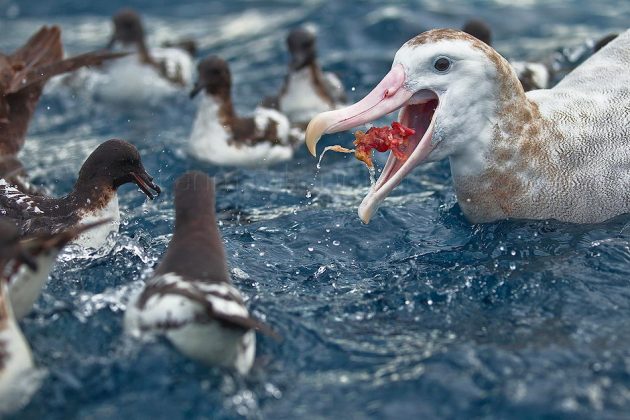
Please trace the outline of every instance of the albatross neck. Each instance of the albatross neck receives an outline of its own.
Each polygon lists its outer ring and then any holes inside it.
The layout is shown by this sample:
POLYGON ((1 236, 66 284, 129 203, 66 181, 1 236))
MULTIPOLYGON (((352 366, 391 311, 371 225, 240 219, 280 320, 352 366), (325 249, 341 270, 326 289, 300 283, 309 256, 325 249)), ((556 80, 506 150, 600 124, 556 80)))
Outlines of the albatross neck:
POLYGON ((470 147, 463 153, 450 157, 451 169, 454 187, 462 210, 471 222, 484 222, 509 217, 519 217, 519 204, 528 193, 528 180, 531 174, 541 174, 537 182, 544 182, 545 148, 541 145, 541 133, 544 129, 546 122, 542 117, 536 104, 527 97, 511 66, 497 54, 500 60, 494 60, 498 70, 492 105, 489 109, 484 130, 470 134, 470 147))

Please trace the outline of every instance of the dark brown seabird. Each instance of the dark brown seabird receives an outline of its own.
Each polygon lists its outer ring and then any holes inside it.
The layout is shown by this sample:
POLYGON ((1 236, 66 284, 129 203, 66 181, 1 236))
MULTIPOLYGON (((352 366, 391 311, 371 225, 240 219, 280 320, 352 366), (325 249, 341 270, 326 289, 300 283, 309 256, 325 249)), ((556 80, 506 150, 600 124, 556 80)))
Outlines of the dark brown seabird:
POLYGON ((78 225, 82 225, 105 219, 111 219, 110 223, 83 233, 75 242, 87 247, 99 248, 104 242, 111 231, 117 231, 120 217, 118 209, 117 188, 127 183, 135 183, 149 198, 154 199, 153 191, 159 195, 160 189, 143 167, 138 150, 128 142, 121 140, 109 140, 98 146, 86 160, 82 166, 72 192, 61 198, 30 195, 22 192, 4 180, 0 178, 0 212, 14 221, 23 236, 56 233, 78 225))
POLYGON ((295 130, 291 130, 289 122, 285 116, 273 109, 258 106, 251 117, 241 117, 236 113, 232 100, 232 82, 231 73, 227 62, 216 56, 208 56, 198 64, 198 78, 190 94, 191 98, 202 92, 202 96, 190 137, 190 152, 195 158, 219 165, 248 166, 261 166, 273 164, 291 158, 301 136, 296 135, 295 130))
MULTIPOLYGON (((118 43, 125 47, 135 47, 141 62, 154 68, 160 76, 176 86, 183 87, 187 84, 180 68, 173 72, 169 70, 167 63, 152 56, 147 46, 145 38, 145 33, 140 16, 137 12, 128 8, 121 10, 113 16, 114 32, 106 48, 111 49, 118 43)), ((196 46, 187 41, 185 48, 179 48, 189 53, 196 50, 196 46)))
MULTIPOLYGON (((3 164, 2 160, 17 160, 16 156, 23 146, 29 123, 32 117, 46 82, 54 76, 75 70, 85 66, 99 65, 108 60, 124 56, 124 53, 101 52, 91 52, 63 60, 63 48, 61 40, 61 32, 58 26, 48 27, 44 26, 21 47, 9 56, 0 52, 0 169, 13 166, 12 162, 3 164)), ((6 177, 12 173, 0 171, 0 177, 6 177)), ((17 184, 23 180, 16 180, 17 184)))
POLYGON ((251 368, 255 353, 255 330, 277 337, 269 327, 250 316, 238 290, 232 285, 222 239, 217 226, 215 211, 214 181, 201 172, 189 172, 178 179, 175 185, 175 202, 176 216, 174 233, 163 260, 141 291, 130 300, 125 317, 125 328, 128 333, 138 336, 148 333, 164 334, 184 355, 208 364, 233 368, 244 374, 251 368))
POLYGON ((316 37, 314 32, 305 28, 300 27, 294 29, 288 34, 286 42, 290 55, 289 70, 277 97, 266 98, 263 102, 264 106, 272 107, 277 109, 288 117, 292 124, 305 127, 309 120, 318 113, 331 110, 346 102, 346 97, 342 82, 332 73, 322 71, 317 58, 316 37))

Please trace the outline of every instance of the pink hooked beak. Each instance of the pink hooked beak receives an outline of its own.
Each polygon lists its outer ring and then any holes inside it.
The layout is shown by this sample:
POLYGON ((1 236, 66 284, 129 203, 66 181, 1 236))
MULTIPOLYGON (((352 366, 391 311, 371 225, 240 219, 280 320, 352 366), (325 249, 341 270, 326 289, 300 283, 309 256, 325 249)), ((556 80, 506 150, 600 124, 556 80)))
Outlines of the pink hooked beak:
POLYGON ((377 86, 363 99, 357 103, 343 109, 321 113, 311 120, 306 131, 306 144, 311 154, 316 155, 316 145, 323 134, 347 130, 372 121, 401 108, 399 119, 400 123, 415 130, 416 134, 410 138, 408 148, 411 152, 406 161, 399 161, 392 152, 376 184, 372 186, 359 208, 359 216, 364 223, 368 223, 378 206, 412 169, 426 159, 433 149, 431 142, 435 120, 434 118, 435 110, 439 102, 436 93, 426 90, 412 92, 405 87, 406 78, 404 68, 401 64, 396 64, 377 86))

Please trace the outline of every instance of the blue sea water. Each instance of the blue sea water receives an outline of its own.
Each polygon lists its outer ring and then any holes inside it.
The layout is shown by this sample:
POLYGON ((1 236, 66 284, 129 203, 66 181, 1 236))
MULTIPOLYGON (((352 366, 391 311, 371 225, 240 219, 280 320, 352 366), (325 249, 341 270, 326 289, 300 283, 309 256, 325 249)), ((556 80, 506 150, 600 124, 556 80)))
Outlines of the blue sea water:
MULTIPOLYGON (((360 223, 355 211, 370 183, 361 164, 344 155, 326 155, 320 173, 305 149, 293 161, 267 169, 215 168, 189 159, 184 151, 196 108, 184 93, 151 107, 120 107, 55 87, 41 100, 22 158, 35 180, 60 195, 70 190, 82 161, 97 144, 115 136, 137 144, 146 166, 166 192, 154 202, 146 201, 134 187, 120 190, 123 224, 112 252, 86 257, 70 249, 61 259, 33 313, 21 323, 38 365, 48 372, 42 387, 28 406, 12 417, 22 419, 354 418, 628 418, 630 404, 630 218, 626 215, 599 225, 573 225, 550 221, 506 221, 482 225, 469 225, 457 206, 446 162, 419 166, 398 189, 368 226, 360 223), (253 313, 283 334, 282 343, 259 335, 256 366, 247 378, 187 361, 164 341, 142 345, 122 335, 122 318, 129 293, 138 287, 165 250, 173 227, 172 182, 189 168, 216 175, 219 218, 235 283, 242 290, 253 313)), ((78 53, 103 46, 109 37, 109 16, 125 5, 142 11, 151 45, 182 36, 198 39, 202 54, 218 54, 230 61, 235 83, 235 106, 244 113, 278 89, 286 68, 285 36, 289 28, 309 22, 318 30, 322 64, 342 78, 352 100, 360 99, 384 76, 398 47, 411 36, 434 27, 460 27, 468 17, 481 17, 493 25, 496 48, 510 58, 537 60, 559 48, 579 45, 586 39, 625 29, 630 21, 630 1, 566 1, 356 1, 294 0, 170 1, 0 0, 0 51, 12 51, 43 23, 61 24, 67 52, 78 53)), ((344 132, 323 142, 348 144, 353 136, 344 132)))

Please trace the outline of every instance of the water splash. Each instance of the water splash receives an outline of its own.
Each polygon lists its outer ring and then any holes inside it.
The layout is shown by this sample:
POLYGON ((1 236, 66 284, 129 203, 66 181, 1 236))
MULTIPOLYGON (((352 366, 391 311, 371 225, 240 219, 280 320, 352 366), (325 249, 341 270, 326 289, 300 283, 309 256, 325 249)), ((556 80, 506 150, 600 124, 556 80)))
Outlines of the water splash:
POLYGON ((365 165, 368 167, 370 183, 372 188, 375 185, 376 181, 376 170, 375 166, 369 166, 365 165))

